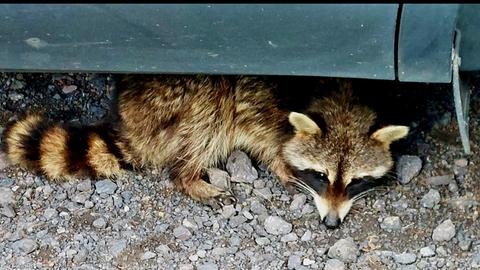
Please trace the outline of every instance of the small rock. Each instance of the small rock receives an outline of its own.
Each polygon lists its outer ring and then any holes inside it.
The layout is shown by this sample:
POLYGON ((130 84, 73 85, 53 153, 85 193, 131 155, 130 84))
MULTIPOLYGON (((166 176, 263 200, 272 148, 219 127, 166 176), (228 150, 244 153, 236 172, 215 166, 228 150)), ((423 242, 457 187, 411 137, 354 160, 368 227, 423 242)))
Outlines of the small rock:
POLYGON ((464 239, 466 240, 460 240, 458 244, 461 250, 466 251, 470 250, 472 242, 472 240, 468 239, 464 239))
POLYGON ((379 212, 385 209, 386 205, 385 201, 381 199, 378 199, 374 202, 373 207, 374 209, 379 212))
POLYGON ((185 218, 182 223, 182 225, 189 229, 196 230, 198 229, 198 226, 196 222, 191 218, 185 218))
POLYGON ((290 210, 293 211, 299 209, 301 209, 305 203, 307 198, 305 194, 301 193, 299 194, 295 194, 292 201, 290 205, 290 210))
POLYGON ((397 163, 396 170, 398 178, 401 184, 408 184, 412 179, 418 175, 422 167, 422 160, 417 156, 404 155, 399 158, 399 159, 397 163))
POLYGON ((341 261, 337 259, 330 259, 326 261, 325 265, 324 270, 345 270, 345 264, 341 261))
POLYGON ((234 215, 236 212, 234 205, 225 205, 224 207, 223 205, 222 213, 221 213, 223 217, 227 219, 234 215))
POLYGON ((308 258, 305 258, 303 261, 303 265, 307 266, 310 265, 314 264, 315 262, 315 261, 308 258))
POLYGON ((16 214, 13 208, 8 204, 4 205, 3 205, 2 209, 1 214, 7 217, 12 218, 16 216, 16 214))
POLYGON ((440 195, 439 191, 434 189, 431 189, 422 197, 421 201, 421 205, 426 208, 432 208, 437 204, 440 202, 440 195))
POLYGON ((20 93, 13 92, 8 95, 8 98, 14 102, 16 102, 23 99, 24 97, 24 95, 20 93))
POLYGON ((416 260, 416 255, 412 253, 403 253, 395 256, 395 260, 397 263, 406 265, 414 263, 416 260))
POLYGON ((52 218, 57 216, 58 214, 57 210, 56 210, 52 208, 47 208, 46 210, 45 208, 44 214, 43 214, 46 219, 48 220, 52 219, 52 218))
POLYGON ((90 191, 92 188, 91 180, 87 179, 88 180, 84 180, 77 184, 77 190, 81 192, 84 191, 90 191))
POLYGON ((265 229, 269 234, 276 235, 283 235, 289 233, 292 229, 292 225, 278 216, 270 216, 265 219, 264 224, 265 229))
POLYGON ((443 241, 448 241, 452 239, 455 235, 456 231, 455 230, 455 226, 452 221, 449 219, 443 222, 435 228, 433 232, 432 237, 433 240, 438 242, 443 241))
POLYGON ((199 257, 198 256, 197 254, 191 254, 193 255, 189 256, 189 260, 193 262, 197 261, 199 257))
POLYGON ((26 238, 15 242, 12 246, 14 249, 24 254, 28 254, 32 252, 38 248, 38 244, 34 240, 26 238))
MULTIPOLYGON (((8 167, 8 164, 6 154, 4 152, 0 151, 0 170, 6 169, 4 168, 8 167)), ((0 131, 0 142, 1 140, 2 133, 0 129, 0 131)))
POLYGON ((462 159, 456 159, 454 162, 455 165, 460 167, 464 167, 468 166, 468 160, 464 158, 460 158, 462 159))
POLYGON ((250 209, 254 214, 259 215, 266 214, 268 212, 266 208, 263 204, 256 200, 254 201, 253 201, 250 207, 250 209))
POLYGON ((141 258, 143 260, 148 260, 153 258, 156 257, 156 253, 149 251, 148 251, 144 253, 141 258))
POLYGON ((472 260, 471 264, 472 268, 479 269, 480 269, 480 252, 478 252, 472 256, 472 260))
MULTIPOLYGON (((0 179, 0 187, 9 187, 13 185, 14 184, 14 180, 10 178, 3 178, 5 179, 0 179)), ((0 162, 1 164, 1 160, 0 162)))
POLYGON ((230 217, 229 225, 233 228, 237 227, 242 224, 246 222, 247 220, 247 218, 242 215, 238 215, 240 216, 235 216, 231 218, 230 217))
POLYGON ((454 175, 444 175, 440 176, 436 176, 425 179, 425 181, 428 185, 435 186, 447 185, 453 181, 454 177, 454 175))
POLYGON ((93 221, 92 225, 96 228, 101 229, 105 228, 107 223, 104 218, 101 217, 93 221))
POLYGON ((82 204, 83 204, 89 199, 91 195, 91 191, 83 191, 79 193, 77 193, 73 196, 72 201, 82 204))
POLYGON ((244 217, 245 217, 250 220, 252 220, 254 218, 252 214, 251 213, 247 211, 243 211, 242 213, 244 217))
POLYGON ((401 229, 401 221, 399 217, 397 216, 389 216, 391 217, 386 217, 380 225, 380 226, 383 230, 390 231, 397 231, 401 229))
POLYGON ((206 255, 206 251, 204 250, 197 250, 196 254, 201 258, 204 258, 206 255))
POLYGON ((88 251, 85 249, 80 249, 78 253, 75 255, 73 259, 74 263, 78 264, 83 262, 86 261, 88 255, 88 251))
POLYGON ((62 88, 62 92, 66 94, 68 94, 74 92, 77 88, 77 86, 75 85, 64 85, 62 88))
POLYGON ((178 270, 194 270, 194 266, 191 264, 181 264, 178 266, 178 270))
POLYGON ((269 244, 270 242, 269 238, 265 237, 257 237, 255 240, 256 243, 261 246, 269 244))
POLYGON ((224 190, 229 190, 230 188, 230 177, 227 172, 224 171, 216 168, 209 168, 208 170, 207 168, 207 173, 211 184, 212 184, 224 190))
POLYGON ((114 194, 116 189, 117 189, 117 185, 113 182, 109 180, 104 180, 96 182, 95 186, 96 190, 97 193, 101 194, 105 193, 110 195, 114 194))
POLYGON ((297 255, 291 255, 288 259, 287 265, 288 269, 295 269, 299 266, 301 265, 301 257, 297 255))
POLYGON ((109 248, 108 250, 112 256, 116 257, 117 256, 126 248, 127 244, 126 240, 122 239, 120 240, 113 240, 109 242, 109 248))
POLYGON ((333 246, 329 248, 328 253, 328 257, 332 258, 337 259, 345 263, 348 263, 355 262, 359 253, 359 251, 357 245, 350 239, 339 239, 333 246))
POLYGON ((312 232, 309 230, 305 231, 305 232, 301 238, 301 241, 310 241, 312 238, 312 232))
POLYGON ((282 236, 281 239, 282 242, 289 242, 296 241, 298 238, 298 236, 293 232, 287 234, 282 236))
POLYGON ((455 182, 451 182, 453 183, 448 184, 448 190, 453 193, 459 192, 458 191, 459 189, 457 184, 455 182))
POLYGON ((250 158, 242 151, 236 150, 228 158, 226 167, 231 176, 231 182, 242 182, 251 183, 258 178, 258 173, 252 165, 250 158))
POLYGON ((163 244, 158 246, 155 248, 155 252, 156 250, 160 255, 164 256, 170 254, 171 250, 167 245, 163 244))
POLYGON ((205 263, 201 265, 198 265, 196 269, 199 270, 218 270, 218 266, 216 264, 209 262, 207 263, 205 263))
POLYGON ((11 189, 7 187, 0 187, 0 205, 5 205, 7 204, 14 203, 14 195, 11 189))
POLYGON ((428 247, 424 247, 420 249, 420 255, 423 257, 431 257, 435 255, 435 251, 432 248, 427 246, 428 247))
POLYGON ((265 188, 259 189, 254 189, 253 192, 254 194, 264 200, 270 200, 272 197, 272 193, 270 189, 271 188, 266 187, 265 188))
POLYGON ((183 226, 179 226, 173 230, 173 233, 175 237, 176 238, 183 241, 189 239, 192 235, 190 231, 186 228, 183 226))

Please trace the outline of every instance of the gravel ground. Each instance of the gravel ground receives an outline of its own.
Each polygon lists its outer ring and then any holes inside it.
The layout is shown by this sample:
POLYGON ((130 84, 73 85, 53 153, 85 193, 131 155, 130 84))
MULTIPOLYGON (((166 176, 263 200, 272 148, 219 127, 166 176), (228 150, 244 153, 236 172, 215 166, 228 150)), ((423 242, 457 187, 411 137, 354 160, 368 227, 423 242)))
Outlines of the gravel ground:
MULTIPOLYGON (((149 170, 129 173, 113 182, 105 179, 52 183, 44 178, 5 164, 0 153, 0 269, 264 269, 480 269, 480 224, 479 219, 480 159, 478 155, 480 138, 479 120, 480 116, 480 75, 474 78, 470 115, 472 155, 464 157, 458 135, 449 85, 411 84, 365 80, 357 82, 363 88, 359 95, 386 118, 410 125, 413 130, 407 139, 392 146, 397 165, 389 185, 357 202, 339 229, 329 231, 320 223, 314 205, 306 195, 289 193, 275 180, 275 176, 262 165, 252 161, 242 152, 235 152, 225 167, 209 172, 210 179, 220 185, 231 185, 238 199, 237 203, 215 211, 174 191, 166 171, 149 170)), ((0 130, 7 120, 18 117, 27 110, 44 110, 51 119, 87 123, 101 119, 108 111, 112 80, 108 74, 54 74, 0 73, 0 130)))

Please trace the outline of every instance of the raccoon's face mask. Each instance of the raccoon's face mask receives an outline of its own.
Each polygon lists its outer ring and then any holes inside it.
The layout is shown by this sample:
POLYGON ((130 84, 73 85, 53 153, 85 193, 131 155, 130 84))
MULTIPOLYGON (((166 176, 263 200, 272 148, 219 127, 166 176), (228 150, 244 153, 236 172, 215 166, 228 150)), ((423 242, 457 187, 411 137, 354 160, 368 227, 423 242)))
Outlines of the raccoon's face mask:
POLYGON ((338 127, 333 128, 325 127, 321 128, 311 118, 304 114, 292 112, 289 116, 289 121, 295 129, 295 134, 284 146, 283 153, 286 160, 294 170, 294 178, 292 182, 312 197, 320 216, 326 227, 335 228, 344 220, 354 202, 362 197, 381 182, 377 180, 385 175, 391 168, 393 164, 389 149, 390 143, 406 136, 408 132, 408 127, 402 126, 388 126, 371 133, 355 130, 355 126, 342 127, 342 123, 338 123, 338 127))

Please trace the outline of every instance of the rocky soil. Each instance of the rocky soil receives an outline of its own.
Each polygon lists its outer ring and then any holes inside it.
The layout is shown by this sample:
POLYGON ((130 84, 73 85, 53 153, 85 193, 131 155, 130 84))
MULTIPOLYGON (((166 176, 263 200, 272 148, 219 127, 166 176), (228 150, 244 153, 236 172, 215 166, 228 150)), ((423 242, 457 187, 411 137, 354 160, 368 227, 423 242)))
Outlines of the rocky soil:
MULTIPOLYGON (((279 184, 273 174, 262 164, 258 164, 241 151, 234 152, 224 167, 209 170, 210 181, 218 185, 231 185, 238 200, 236 204, 214 210, 174 191, 166 171, 150 170, 130 172, 116 180, 100 179, 86 179, 60 183, 49 182, 45 178, 6 164, 0 152, 0 269, 288 269, 480 269, 480 224, 479 219, 480 159, 478 155, 480 138, 480 76, 473 74, 470 129, 473 155, 463 155, 456 124, 451 92, 448 85, 414 84, 374 81, 359 81, 359 96, 389 119, 412 126, 410 137, 392 146, 397 165, 387 186, 358 201, 339 229, 328 230, 321 224, 311 199, 300 193, 292 194, 279 184)), ((7 121, 19 117, 28 110, 44 111, 52 120, 88 123, 103 118, 108 111, 112 81, 108 74, 54 74, 0 73, 0 131, 7 121)))

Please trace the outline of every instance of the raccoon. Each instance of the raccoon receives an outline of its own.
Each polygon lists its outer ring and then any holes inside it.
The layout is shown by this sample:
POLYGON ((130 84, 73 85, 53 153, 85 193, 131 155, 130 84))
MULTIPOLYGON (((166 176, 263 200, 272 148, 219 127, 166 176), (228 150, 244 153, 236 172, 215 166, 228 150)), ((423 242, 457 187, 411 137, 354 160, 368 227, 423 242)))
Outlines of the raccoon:
POLYGON ((385 175, 391 168, 393 163, 389 149, 391 143, 406 136, 409 127, 390 125, 372 131, 376 115, 371 109, 358 104, 353 97, 350 83, 345 83, 331 95, 310 100, 302 111, 291 111, 279 105, 278 85, 263 78, 250 76, 176 75, 125 75, 117 80, 116 92, 110 118, 93 125, 81 126, 48 122, 42 115, 32 114, 9 125, 3 134, 5 150, 10 162, 46 175, 50 179, 58 181, 86 176, 95 178, 119 176, 125 170, 148 166, 169 168, 170 175, 177 188, 195 200, 211 203, 234 197, 230 190, 223 190, 209 183, 204 177, 205 169, 225 161, 232 150, 241 149, 249 153, 253 158, 266 164, 275 173, 282 184, 298 186, 312 196, 321 219, 328 228, 335 228, 342 222, 350 209, 354 200, 377 183, 377 179, 385 175))

